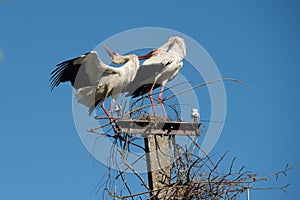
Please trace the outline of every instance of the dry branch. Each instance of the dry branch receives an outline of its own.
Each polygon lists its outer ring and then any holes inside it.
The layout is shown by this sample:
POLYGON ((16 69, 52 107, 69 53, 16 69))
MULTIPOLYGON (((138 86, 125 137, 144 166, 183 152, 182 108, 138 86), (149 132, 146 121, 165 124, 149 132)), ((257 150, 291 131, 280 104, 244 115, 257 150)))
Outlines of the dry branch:
MULTIPOLYGON (((112 148, 105 183, 101 185, 103 193, 103 198, 112 199, 144 199, 148 198, 155 199, 160 194, 164 194, 166 200, 195 199, 209 199, 213 200, 220 199, 238 199, 240 195, 248 190, 264 190, 277 189, 285 191, 289 184, 270 186, 267 180, 272 177, 277 181, 280 177, 296 167, 296 165, 291 166, 287 165, 284 169, 264 176, 259 176, 246 170, 246 166, 238 167, 235 166, 236 158, 229 160, 229 164, 225 164, 227 157, 227 152, 219 157, 213 157, 205 152, 198 143, 198 137, 193 138, 187 135, 191 142, 190 146, 181 146, 176 143, 175 137, 169 137, 169 143, 172 147, 172 162, 170 163, 171 175, 171 183, 152 191, 142 175, 133 166, 144 157, 140 156, 134 161, 129 163, 127 159, 128 152, 131 146, 138 148, 143 151, 146 149, 136 142, 136 138, 127 133, 120 133, 120 137, 114 139, 120 142, 114 142, 115 146, 112 148), (117 170, 113 170, 110 166, 119 164, 115 161, 117 155, 121 156, 125 169, 117 166, 117 170), (127 182, 127 170, 132 171, 132 175, 136 180, 133 185, 127 182), (256 187, 256 183, 264 183, 266 187, 256 187), (133 193, 132 188, 140 187, 140 191, 133 193), (121 150, 115 148, 119 143, 121 150), (154 194, 154 196, 149 197, 150 194, 154 194)), ((146 109, 152 105, 146 103, 148 96, 143 96, 134 101, 129 107, 129 110, 122 110, 120 116, 112 118, 115 120, 131 117, 144 120, 152 120, 146 109)), ((196 85, 164 98, 164 102, 189 91, 203 86, 223 81, 232 81, 246 86, 252 88, 249 84, 235 79, 227 78, 216 80, 196 85)), ((107 123, 91 129, 88 131, 106 137, 113 137, 109 134, 98 130, 103 128, 107 128, 111 124, 107 123)), ((173 110, 178 121, 180 114, 176 109, 176 104, 165 104, 173 110)), ((97 120, 108 120, 108 117, 96 117, 97 120)), ((122 107, 126 108, 127 100, 122 107)))

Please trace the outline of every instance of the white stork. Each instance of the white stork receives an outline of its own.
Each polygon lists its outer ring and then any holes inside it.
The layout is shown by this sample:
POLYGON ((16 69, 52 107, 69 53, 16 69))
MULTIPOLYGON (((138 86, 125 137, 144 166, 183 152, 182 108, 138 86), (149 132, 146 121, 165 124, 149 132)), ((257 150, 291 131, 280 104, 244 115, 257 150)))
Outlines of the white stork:
MULTIPOLYGON (((64 82, 70 82, 72 86, 76 89, 76 98, 78 102, 88 107, 89 107, 89 115, 95 107, 101 103, 101 107, 109 118, 115 101, 118 97, 123 89, 135 78, 139 65, 139 57, 133 54, 122 56, 116 53, 113 53, 105 46, 106 51, 111 57, 113 64, 121 64, 125 63, 124 65, 118 68, 112 67, 103 63, 99 57, 96 51, 92 51, 76 58, 65 61, 57 65, 58 67, 51 73, 50 84, 50 89, 51 91, 61 83, 64 82), (109 110, 106 110, 104 105, 106 100, 111 95, 111 104, 109 110)), ((110 122, 114 122, 111 118, 110 122)))
POLYGON ((186 56, 186 51, 185 44, 183 38, 177 37, 171 37, 165 44, 158 48, 152 51, 148 55, 138 57, 141 59, 147 59, 138 70, 135 79, 128 85, 124 88, 124 92, 128 92, 127 96, 137 97, 142 95, 148 93, 152 106, 154 116, 156 115, 152 94, 153 89, 155 89, 161 86, 161 89, 159 93, 158 99, 160 103, 162 110, 164 119, 166 116, 164 108, 162 101, 162 96, 166 83, 172 80, 179 72, 183 65, 182 59, 186 56))

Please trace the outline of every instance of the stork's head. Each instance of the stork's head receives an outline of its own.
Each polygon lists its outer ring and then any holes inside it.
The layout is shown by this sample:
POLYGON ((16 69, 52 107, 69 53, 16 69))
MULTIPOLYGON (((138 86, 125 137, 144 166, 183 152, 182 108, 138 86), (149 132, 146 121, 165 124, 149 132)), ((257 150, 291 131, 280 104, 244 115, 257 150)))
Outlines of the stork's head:
POLYGON ((107 46, 104 46, 105 49, 108 55, 110 56, 113 63, 119 65, 117 64, 122 64, 126 62, 128 60, 123 59, 125 58, 123 57, 118 53, 116 52, 112 52, 107 46))

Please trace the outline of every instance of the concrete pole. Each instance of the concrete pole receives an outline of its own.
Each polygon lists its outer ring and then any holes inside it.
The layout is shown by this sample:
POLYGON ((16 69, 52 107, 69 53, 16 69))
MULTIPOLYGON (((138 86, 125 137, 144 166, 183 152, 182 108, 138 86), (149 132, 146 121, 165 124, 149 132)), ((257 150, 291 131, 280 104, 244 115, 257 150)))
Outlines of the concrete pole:
POLYGON ((171 183, 170 157, 170 150, 168 138, 170 137, 166 135, 157 134, 153 135, 149 135, 144 139, 146 152, 146 158, 148 174, 149 189, 156 190, 149 195, 153 196, 157 196, 150 199, 155 200, 167 199, 167 195, 168 191, 167 189, 159 191, 160 188, 163 188, 171 183))

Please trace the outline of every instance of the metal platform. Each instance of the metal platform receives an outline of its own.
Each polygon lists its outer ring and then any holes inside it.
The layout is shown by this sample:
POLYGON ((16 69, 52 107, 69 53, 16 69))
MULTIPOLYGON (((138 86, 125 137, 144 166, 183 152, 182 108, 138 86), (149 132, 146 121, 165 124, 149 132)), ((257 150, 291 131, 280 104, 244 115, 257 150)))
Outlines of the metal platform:
POLYGON ((142 134, 143 138, 146 135, 153 135, 157 134, 168 135, 182 135, 199 136, 200 134, 200 129, 201 123, 199 122, 175 122, 171 121, 155 120, 143 120, 121 119, 116 119, 116 123, 119 128, 120 128, 121 132, 124 132, 134 134, 142 134))

